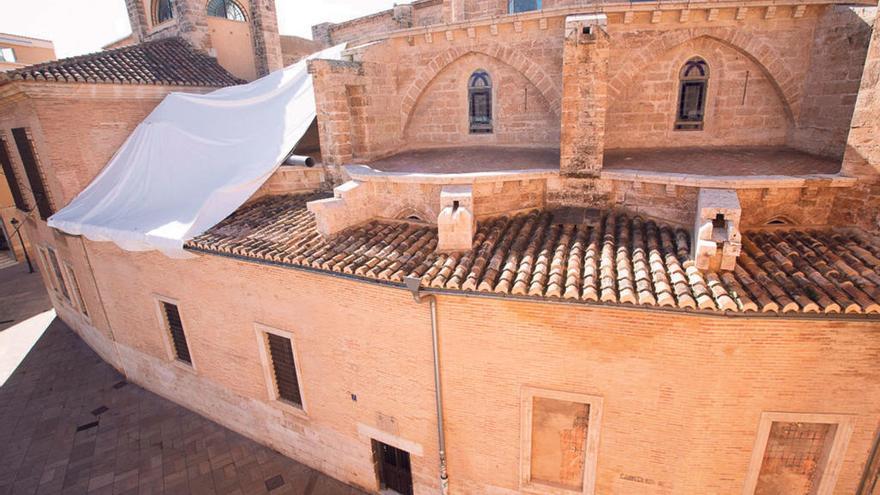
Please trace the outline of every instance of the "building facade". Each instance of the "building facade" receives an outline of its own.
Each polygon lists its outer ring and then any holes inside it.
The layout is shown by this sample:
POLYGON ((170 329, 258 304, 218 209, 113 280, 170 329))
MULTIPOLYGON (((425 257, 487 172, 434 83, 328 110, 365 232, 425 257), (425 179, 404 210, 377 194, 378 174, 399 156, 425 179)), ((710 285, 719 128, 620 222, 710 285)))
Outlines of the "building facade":
POLYGON ((271 1, 212 2, 128 0, 135 43, 92 55, 14 71, 0 79, 0 144, 7 146, 10 189, 22 196, 17 212, 34 246, 58 316, 128 379, 330 475, 372 493, 737 494, 878 494, 880 414, 880 194, 877 116, 880 45, 876 5, 823 1, 678 3, 421 0, 349 22, 314 26, 314 44, 296 43, 299 53, 346 42, 343 60, 309 60, 317 106, 316 122, 294 151, 319 159, 316 167, 282 165, 252 199, 221 223, 187 242, 188 260, 129 250, 52 230, 44 221, 86 187, 141 120, 170 90, 204 92, 276 70, 286 63, 271 1), (215 37, 217 8, 246 20, 247 34, 215 37))

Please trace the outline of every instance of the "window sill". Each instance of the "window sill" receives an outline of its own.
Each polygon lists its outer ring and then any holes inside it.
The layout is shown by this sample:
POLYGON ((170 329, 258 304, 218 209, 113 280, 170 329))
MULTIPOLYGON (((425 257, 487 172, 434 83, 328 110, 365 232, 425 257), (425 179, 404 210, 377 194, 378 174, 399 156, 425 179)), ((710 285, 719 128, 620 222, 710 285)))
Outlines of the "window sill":
POLYGON ((190 373, 197 374, 197 372, 193 364, 187 362, 175 357, 171 359, 171 364, 190 373))
POLYGON ((299 419, 308 420, 310 419, 309 415, 304 408, 282 399, 275 398, 270 402, 272 406, 283 412, 286 412, 299 419))

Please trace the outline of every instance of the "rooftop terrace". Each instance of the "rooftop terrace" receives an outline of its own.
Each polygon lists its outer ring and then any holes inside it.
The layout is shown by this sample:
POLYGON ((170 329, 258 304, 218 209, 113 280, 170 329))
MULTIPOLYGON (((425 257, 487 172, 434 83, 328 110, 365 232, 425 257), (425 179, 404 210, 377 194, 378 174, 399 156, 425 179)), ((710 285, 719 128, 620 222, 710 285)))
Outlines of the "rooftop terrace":
MULTIPOLYGON (((845 178, 839 177, 840 161, 807 153, 786 147, 741 147, 737 148, 685 148, 609 150, 604 155, 603 176, 609 178, 638 178, 659 181, 692 181, 697 185, 706 180, 746 184, 799 180, 833 180, 846 183, 845 178)), ((371 169, 400 177, 406 174, 418 175, 542 171, 559 171, 560 149, 544 148, 497 147, 454 147, 406 151, 366 163, 371 169)))

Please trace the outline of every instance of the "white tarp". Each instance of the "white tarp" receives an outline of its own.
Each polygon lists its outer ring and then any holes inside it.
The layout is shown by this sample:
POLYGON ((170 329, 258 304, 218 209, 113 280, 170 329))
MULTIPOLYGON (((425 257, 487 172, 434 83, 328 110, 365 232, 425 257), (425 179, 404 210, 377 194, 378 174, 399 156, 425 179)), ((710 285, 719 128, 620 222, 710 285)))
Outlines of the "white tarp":
MULTIPOLYGON (((217 224, 248 200, 278 167, 306 132, 316 115, 312 80, 304 60, 245 85, 224 88, 205 95, 170 93, 134 131, 90 185, 65 207, 49 218, 48 225, 73 235, 82 235, 94 241, 112 241, 123 249, 133 251, 160 250, 169 256, 184 257, 183 243, 217 224)), ((343 48, 340 44, 308 57, 339 59, 343 48)))

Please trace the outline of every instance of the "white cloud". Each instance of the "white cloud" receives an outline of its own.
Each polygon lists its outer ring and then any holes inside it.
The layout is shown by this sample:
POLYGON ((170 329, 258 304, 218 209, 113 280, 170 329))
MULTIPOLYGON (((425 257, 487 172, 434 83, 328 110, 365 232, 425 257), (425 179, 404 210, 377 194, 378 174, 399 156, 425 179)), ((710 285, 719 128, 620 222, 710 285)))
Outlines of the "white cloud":
MULTIPOLYGON (((130 29, 124 0, 0 0, 0 32, 41 38, 54 41, 58 57, 66 57, 98 51, 101 47, 130 33, 130 29)), ((279 29, 282 34, 291 34, 306 37, 311 37, 311 26, 323 22, 339 22, 391 8, 394 4, 394 0, 276 0, 279 29)))

